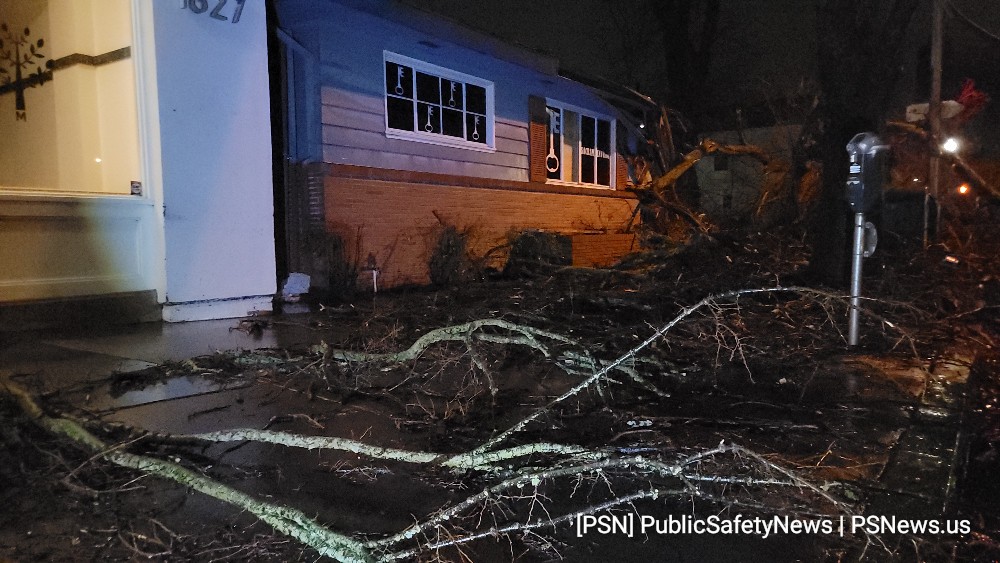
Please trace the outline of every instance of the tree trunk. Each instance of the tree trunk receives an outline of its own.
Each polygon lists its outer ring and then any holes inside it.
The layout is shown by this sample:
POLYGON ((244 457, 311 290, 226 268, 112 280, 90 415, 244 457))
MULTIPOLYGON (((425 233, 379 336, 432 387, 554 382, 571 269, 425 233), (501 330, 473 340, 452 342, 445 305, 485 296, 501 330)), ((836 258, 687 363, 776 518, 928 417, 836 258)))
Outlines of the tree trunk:
POLYGON ((879 0, 827 0, 820 2, 817 17, 818 58, 821 95, 818 116, 823 126, 817 149, 823 164, 822 191, 819 202, 808 221, 809 235, 813 253, 809 269, 812 279, 828 285, 843 286, 847 282, 850 215, 842 194, 847 174, 846 145, 853 136, 862 131, 878 132, 889 110, 889 101, 899 75, 901 47, 919 0, 896 0, 890 4, 879 0))

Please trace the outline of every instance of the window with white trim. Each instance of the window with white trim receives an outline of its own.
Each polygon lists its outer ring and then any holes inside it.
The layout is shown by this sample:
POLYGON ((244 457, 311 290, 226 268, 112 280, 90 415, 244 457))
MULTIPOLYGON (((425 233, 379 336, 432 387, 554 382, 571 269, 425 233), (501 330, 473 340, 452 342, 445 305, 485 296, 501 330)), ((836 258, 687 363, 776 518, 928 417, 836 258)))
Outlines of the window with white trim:
POLYGON ((615 160, 615 120, 551 100, 546 100, 546 111, 548 118, 548 126, 547 153, 545 162, 547 177, 550 181, 577 183, 613 188, 615 179, 613 164, 615 160))
POLYGON ((386 136, 488 151, 494 150, 494 87, 492 82, 385 51, 384 55, 385 79, 386 136))

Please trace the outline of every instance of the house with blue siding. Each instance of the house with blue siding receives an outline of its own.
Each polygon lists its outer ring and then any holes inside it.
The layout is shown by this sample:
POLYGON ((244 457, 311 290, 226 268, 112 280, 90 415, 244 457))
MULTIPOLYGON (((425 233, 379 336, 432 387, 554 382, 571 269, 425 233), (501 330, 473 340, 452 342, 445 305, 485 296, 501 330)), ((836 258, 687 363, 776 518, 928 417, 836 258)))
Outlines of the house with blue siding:
POLYGON ((377 270, 386 286, 428 282, 428 263, 442 229, 453 227, 467 236, 468 252, 502 261, 504 244, 517 232, 534 229, 571 236, 577 264, 608 263, 634 247, 635 237, 627 232, 637 201, 625 189, 629 183, 622 149, 628 142, 623 110, 605 100, 600 91, 559 75, 558 61, 507 44, 444 19, 393 2, 370 0, 281 0, 276 2, 278 31, 284 52, 288 112, 283 119, 297 140, 288 152, 289 163, 321 161, 322 182, 312 181, 314 193, 296 201, 323 202, 322 223, 327 232, 341 237, 346 262, 377 270))
POLYGON ((575 262, 585 265, 604 263, 633 248, 634 237, 627 232, 637 203, 627 188, 623 147, 636 146, 638 129, 625 126, 651 105, 640 96, 612 105, 609 94, 560 75, 557 61, 507 44, 440 18, 389 0, 0 0, 0 307, 0 329, 31 328, 46 316, 100 314, 100 319, 180 321, 235 317, 270 310, 281 280, 291 272, 308 272, 321 287, 336 271, 364 278, 366 268, 378 273, 380 287, 428 282, 428 262, 444 229, 464 233, 469 254, 501 262, 510 236, 529 229, 563 234, 571 238, 575 262), (338 266, 320 246, 339 243, 338 266))

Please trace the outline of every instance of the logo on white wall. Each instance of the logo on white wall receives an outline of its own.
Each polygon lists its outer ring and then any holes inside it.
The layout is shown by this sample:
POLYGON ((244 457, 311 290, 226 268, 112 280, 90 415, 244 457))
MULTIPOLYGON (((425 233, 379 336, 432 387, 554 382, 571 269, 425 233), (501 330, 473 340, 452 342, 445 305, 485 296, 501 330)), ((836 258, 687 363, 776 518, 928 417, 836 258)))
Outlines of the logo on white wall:
POLYGON ((15 92, 15 110, 17 120, 26 121, 26 106, 24 93, 26 89, 41 85, 52 77, 52 60, 46 60, 41 50, 45 41, 41 38, 34 40, 30 38, 30 30, 27 26, 21 31, 12 31, 6 23, 0 23, 0 95, 15 92))

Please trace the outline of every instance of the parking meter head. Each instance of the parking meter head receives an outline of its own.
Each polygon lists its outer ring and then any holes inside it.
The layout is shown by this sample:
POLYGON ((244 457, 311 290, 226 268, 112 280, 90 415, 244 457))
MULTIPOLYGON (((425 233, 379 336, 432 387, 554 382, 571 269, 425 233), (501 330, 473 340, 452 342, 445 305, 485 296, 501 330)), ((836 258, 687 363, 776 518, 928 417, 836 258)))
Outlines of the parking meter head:
POLYGON ((888 145, 884 144, 878 136, 870 132, 856 134, 847 145, 849 171, 845 189, 845 196, 848 203, 854 213, 867 213, 876 208, 881 199, 883 185, 888 175, 888 145))

